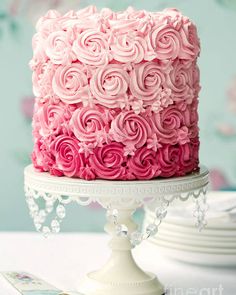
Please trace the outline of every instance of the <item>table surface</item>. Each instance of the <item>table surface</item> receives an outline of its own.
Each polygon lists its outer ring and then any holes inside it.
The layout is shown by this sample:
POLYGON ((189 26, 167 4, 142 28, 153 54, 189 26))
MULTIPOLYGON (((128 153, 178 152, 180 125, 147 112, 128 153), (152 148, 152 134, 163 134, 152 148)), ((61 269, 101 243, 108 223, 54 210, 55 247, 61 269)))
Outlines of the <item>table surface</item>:
MULTIPOLYGON (((0 271, 26 271, 40 277, 54 285, 58 288, 64 290, 73 290, 75 287, 75 283, 82 279, 85 274, 90 271, 101 267, 109 256, 109 251, 107 244, 109 237, 104 234, 85 233, 71 233, 67 234, 63 233, 45 239, 41 234, 33 233, 0 233, 0 271)), ((157 274, 161 282, 170 288, 169 294, 204 295, 236 295, 236 268, 230 268, 232 269, 203 267, 177 262, 164 257, 157 250, 154 245, 145 242, 134 250, 134 255, 138 263, 142 268, 153 272, 157 274), (223 293, 218 289, 221 284, 223 288, 223 293)), ((0 282, 0 294, 3 295, 1 291, 3 289, 0 282)))

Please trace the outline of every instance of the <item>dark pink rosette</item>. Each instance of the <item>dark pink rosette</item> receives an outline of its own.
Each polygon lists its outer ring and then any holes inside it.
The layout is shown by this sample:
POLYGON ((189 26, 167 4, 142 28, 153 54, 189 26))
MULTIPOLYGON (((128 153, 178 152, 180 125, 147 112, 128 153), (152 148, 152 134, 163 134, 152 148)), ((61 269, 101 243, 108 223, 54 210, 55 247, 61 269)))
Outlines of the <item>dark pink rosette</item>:
POLYGON ((180 145, 180 170, 178 174, 179 175, 183 175, 187 173, 191 172, 197 169, 198 168, 199 160, 198 152, 199 154, 199 140, 200 139, 196 138, 189 143, 183 144, 185 145, 180 145))
POLYGON ((162 177, 170 177, 176 175, 176 174, 179 170, 180 164, 180 149, 178 145, 174 145, 166 144, 167 145, 163 145, 163 147, 158 150, 158 163, 160 167, 161 172, 160 175, 162 177))
POLYGON ((160 170, 158 164, 158 160, 157 153, 151 150, 144 146, 144 147, 137 149, 134 155, 135 156, 130 157, 127 164, 129 172, 129 173, 133 175, 135 179, 150 179, 156 177, 160 174, 160 170))
POLYGON ((126 172, 126 165, 127 159, 124 155, 124 147, 122 144, 118 143, 112 143, 110 144, 105 145, 102 147, 98 147, 94 149, 94 153, 89 157, 89 165, 93 170, 97 177, 103 179, 124 179, 126 172))
POLYGON ((65 176, 72 177, 80 177, 80 173, 82 168, 84 168, 85 164, 84 163, 84 158, 83 154, 80 154, 79 151, 78 140, 75 138, 64 135, 60 135, 53 141, 50 147, 50 149, 55 158, 55 165, 65 176))

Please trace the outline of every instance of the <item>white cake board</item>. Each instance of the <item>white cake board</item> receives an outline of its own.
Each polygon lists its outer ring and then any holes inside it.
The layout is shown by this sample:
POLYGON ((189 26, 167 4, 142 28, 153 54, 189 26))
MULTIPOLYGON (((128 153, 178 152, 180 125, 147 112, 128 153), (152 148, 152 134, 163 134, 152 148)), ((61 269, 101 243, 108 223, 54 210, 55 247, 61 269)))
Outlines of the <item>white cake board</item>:
MULTIPOLYGON (((198 198, 201 194, 205 194, 208 183, 208 170, 202 165, 199 171, 187 176, 168 179, 158 179, 146 181, 117 181, 99 180, 89 181, 64 177, 58 177, 52 176, 47 173, 36 172, 32 165, 25 168, 25 190, 28 201, 37 199, 41 197, 47 202, 51 199, 55 199, 64 204, 74 201, 82 205, 87 205, 94 201, 102 205, 104 208, 117 209, 118 213, 118 220, 119 224, 125 224, 130 232, 136 231, 137 226, 131 217, 137 208, 151 202, 157 207, 165 202, 169 203, 178 198, 184 201, 191 197, 198 198)), ((78 291, 85 295, 160 295, 164 293, 164 288, 155 275, 142 270, 135 262, 132 255, 132 246, 128 237, 117 236, 114 223, 109 218, 104 230, 112 236, 109 245, 112 251, 111 256, 109 260, 102 269, 88 274, 82 283, 78 284, 78 291)))

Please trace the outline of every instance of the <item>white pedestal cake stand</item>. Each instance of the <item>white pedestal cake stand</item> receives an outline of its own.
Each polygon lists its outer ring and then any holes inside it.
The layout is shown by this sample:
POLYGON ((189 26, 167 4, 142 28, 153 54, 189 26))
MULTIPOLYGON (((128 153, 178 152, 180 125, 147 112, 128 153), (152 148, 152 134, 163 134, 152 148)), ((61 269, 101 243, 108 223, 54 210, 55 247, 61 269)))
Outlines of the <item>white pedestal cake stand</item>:
POLYGON ((65 216, 65 205, 73 201, 81 205, 88 205, 92 202, 97 202, 103 207, 107 209, 108 222, 105 226, 105 231, 109 233, 112 237, 109 245, 112 252, 109 260, 102 269, 89 273, 85 279, 78 287, 78 291, 86 295, 160 295, 164 293, 164 288, 154 274, 142 270, 135 262, 132 255, 131 250, 134 246, 138 244, 144 239, 156 233, 161 220, 165 217, 169 203, 178 198, 182 200, 186 200, 192 196, 199 201, 203 195, 203 208, 197 203, 198 217, 204 218, 204 209, 206 189, 208 182, 208 170, 202 166, 200 171, 187 176, 169 179, 160 179, 145 181, 111 181, 101 180, 89 181, 64 177, 58 177, 52 176, 47 173, 38 173, 31 165, 25 168, 25 192, 31 215, 33 217, 36 228, 46 234, 50 232, 58 232, 60 229, 60 222, 65 216), (157 218, 146 230, 143 234, 137 231, 137 226, 134 222, 131 217, 137 208, 148 203, 152 202, 156 205, 157 218), (53 214, 53 207, 56 207, 56 214, 52 219, 49 226, 43 225, 46 218, 53 214), (44 203, 43 210, 41 204, 44 203))

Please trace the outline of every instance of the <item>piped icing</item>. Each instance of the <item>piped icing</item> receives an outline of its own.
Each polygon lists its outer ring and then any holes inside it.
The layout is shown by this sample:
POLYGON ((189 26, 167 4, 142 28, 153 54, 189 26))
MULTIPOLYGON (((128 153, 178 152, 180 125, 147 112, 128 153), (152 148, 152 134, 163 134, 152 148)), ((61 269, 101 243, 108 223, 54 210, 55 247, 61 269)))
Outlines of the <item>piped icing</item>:
POLYGON ((157 177, 168 177, 184 175, 198 169, 199 138, 198 119, 199 71, 196 61, 200 51, 199 41, 195 25, 176 9, 166 9, 160 12, 138 11, 130 7, 124 12, 114 12, 107 7, 99 11, 93 5, 78 11, 70 11, 63 15, 56 11, 52 10, 38 20, 36 27, 37 31, 32 40, 33 57, 29 64, 33 72, 32 78, 35 103, 33 125, 34 149, 32 155, 33 165, 40 171, 49 171, 52 175, 83 178, 89 180, 98 178, 116 180, 151 179, 157 177))

